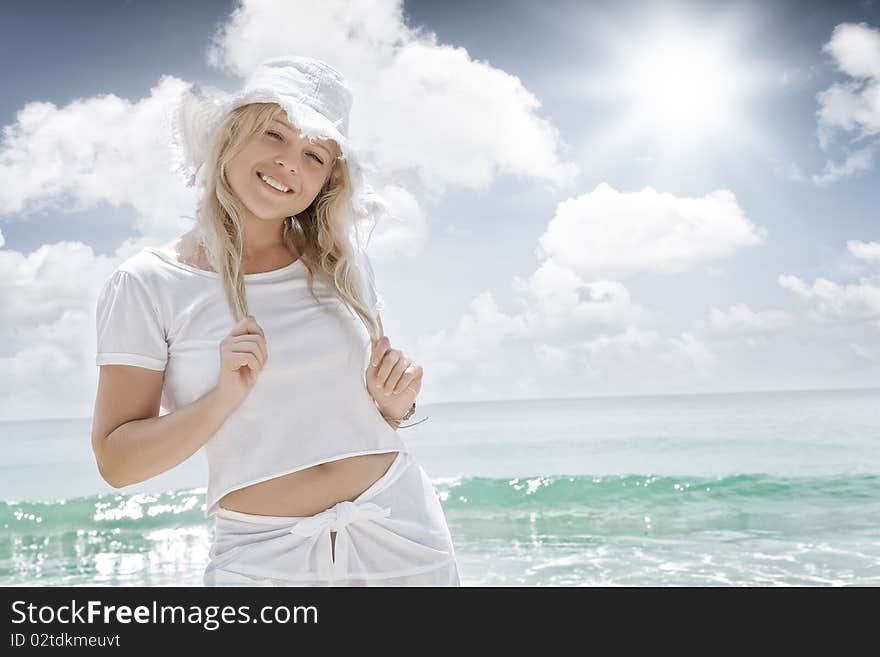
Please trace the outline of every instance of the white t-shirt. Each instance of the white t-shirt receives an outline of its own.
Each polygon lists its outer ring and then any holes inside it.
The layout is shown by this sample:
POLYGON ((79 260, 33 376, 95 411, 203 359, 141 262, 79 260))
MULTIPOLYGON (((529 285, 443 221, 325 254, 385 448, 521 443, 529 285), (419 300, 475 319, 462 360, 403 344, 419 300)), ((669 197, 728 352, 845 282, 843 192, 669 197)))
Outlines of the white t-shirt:
MULTIPOLYGON (((366 387, 365 376, 371 351, 370 335, 360 318, 339 300, 320 279, 314 277, 314 291, 322 303, 318 305, 309 292, 306 266, 298 259, 288 266, 271 271, 244 275, 249 311, 264 330, 269 358, 248 396, 203 447, 210 468, 204 517, 215 514, 218 501, 230 491, 325 462, 356 455, 408 450, 400 435, 383 418, 366 387)), ((149 246, 120 264, 105 282, 97 299, 97 365, 124 364, 165 371, 161 406, 171 412, 202 397, 217 385, 220 361, 219 344, 235 323, 225 298, 219 274, 178 262, 173 252, 149 246)), ((357 251, 364 288, 375 313, 383 306, 366 252, 357 251)))

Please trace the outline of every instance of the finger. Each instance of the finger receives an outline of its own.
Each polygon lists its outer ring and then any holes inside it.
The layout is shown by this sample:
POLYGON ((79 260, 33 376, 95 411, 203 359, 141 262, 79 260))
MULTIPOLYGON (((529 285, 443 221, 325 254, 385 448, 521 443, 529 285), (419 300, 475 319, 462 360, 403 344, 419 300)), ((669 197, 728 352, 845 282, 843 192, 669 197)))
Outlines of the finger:
POLYGON ((408 358, 402 357, 392 369, 383 387, 385 396, 389 396, 398 384, 405 371, 411 362, 408 358))
POLYGON ((232 349, 234 354, 235 352, 243 353, 249 353, 255 356, 259 361, 261 368, 265 361, 263 354, 258 344, 252 341, 243 342, 235 343, 232 349))
POLYGON ((259 343, 259 336, 252 336, 251 339, 247 339, 247 336, 239 336, 233 339, 233 350, 245 350, 256 355, 260 360, 262 364, 266 358, 264 354, 263 348, 259 343))
POLYGON ((262 336, 251 334, 232 337, 232 343, 237 345, 249 342, 257 345, 263 357, 264 361, 268 359, 268 353, 265 340, 262 336))
POLYGON ((383 387, 391 371, 396 365, 402 356, 400 351, 392 349, 386 352, 378 366, 377 379, 383 387))
POLYGON ((267 356, 268 354, 266 342, 262 336, 258 334, 248 334, 244 335, 231 337, 230 342, 235 345, 251 343, 257 345, 263 354, 267 356))
POLYGON ((244 366, 248 366, 251 370, 256 371, 259 369, 259 363, 257 359, 253 354, 241 352, 234 352, 235 357, 232 362, 234 366, 232 369, 237 370, 244 366))
POLYGON ((379 346, 385 336, 384 335, 373 341, 373 345, 370 351, 370 364, 372 367, 376 367, 382 359, 382 353, 379 346))
POLYGON ((255 371, 262 368, 259 358, 255 354, 248 352, 233 352, 236 357, 235 361, 237 364, 234 369, 238 369, 243 364, 248 366, 255 371))
POLYGON ((409 388, 408 385, 411 380, 412 380, 412 376, 408 375, 403 375, 399 380, 395 386, 391 393, 392 396, 398 396, 409 388))
POLYGON ((395 386, 392 392, 393 395, 398 395, 405 390, 414 379, 415 378, 416 364, 412 361, 405 369, 401 377, 395 386))
POLYGON ((371 365, 375 367, 379 364, 385 354, 391 347, 389 338, 383 335, 373 343, 373 347, 371 357, 371 365))
POLYGON ((264 335, 263 331, 253 315, 248 315, 247 317, 236 324, 235 325, 230 332, 230 335, 242 335, 251 333, 264 335))

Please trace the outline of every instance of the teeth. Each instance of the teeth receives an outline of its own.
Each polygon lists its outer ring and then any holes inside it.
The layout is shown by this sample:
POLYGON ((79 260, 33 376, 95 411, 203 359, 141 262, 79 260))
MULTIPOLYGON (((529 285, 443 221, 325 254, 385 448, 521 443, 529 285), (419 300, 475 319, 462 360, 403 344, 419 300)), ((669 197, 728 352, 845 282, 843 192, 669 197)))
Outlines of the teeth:
POLYGON ((289 191, 288 188, 283 185, 279 182, 267 176, 260 174, 261 179, 268 184, 280 191, 285 192, 289 191))

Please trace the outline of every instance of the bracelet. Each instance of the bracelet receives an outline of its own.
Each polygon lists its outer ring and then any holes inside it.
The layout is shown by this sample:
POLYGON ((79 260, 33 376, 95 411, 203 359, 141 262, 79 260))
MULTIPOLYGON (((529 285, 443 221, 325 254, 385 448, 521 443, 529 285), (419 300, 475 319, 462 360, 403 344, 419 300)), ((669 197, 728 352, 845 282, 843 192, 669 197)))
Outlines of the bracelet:
POLYGON ((411 407, 403 417, 399 418, 391 418, 387 416, 380 412, 383 418, 391 422, 399 423, 408 419, 415 413, 416 404, 414 400, 411 407))
POLYGON ((399 418, 390 418, 382 414, 383 418, 390 423, 394 423, 396 428, 407 428, 419 424, 429 418, 426 417, 419 421, 408 425, 401 425, 402 422, 410 418, 415 413, 416 405, 415 400, 411 407, 403 417, 399 418))
POLYGON ((426 416, 426 417, 416 422, 406 425, 400 425, 396 428, 408 428, 419 424, 429 419, 429 416, 426 416))

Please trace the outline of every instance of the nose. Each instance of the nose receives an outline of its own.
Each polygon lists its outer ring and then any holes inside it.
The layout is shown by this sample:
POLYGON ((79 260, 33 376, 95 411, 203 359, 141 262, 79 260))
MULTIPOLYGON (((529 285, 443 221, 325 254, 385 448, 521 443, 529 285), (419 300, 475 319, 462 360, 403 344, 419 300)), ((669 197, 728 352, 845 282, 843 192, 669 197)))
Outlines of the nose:
MULTIPOLYGON (((287 168, 285 165, 285 164, 281 159, 277 159, 275 163, 285 168, 287 168)), ((295 169, 293 168, 289 169, 292 173, 296 173, 295 169)))

